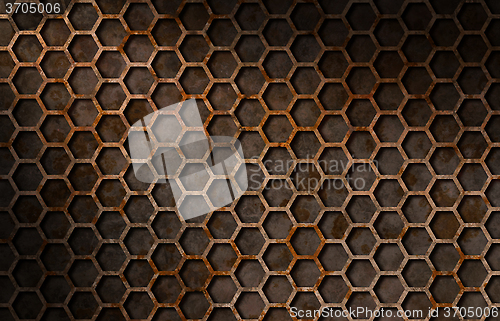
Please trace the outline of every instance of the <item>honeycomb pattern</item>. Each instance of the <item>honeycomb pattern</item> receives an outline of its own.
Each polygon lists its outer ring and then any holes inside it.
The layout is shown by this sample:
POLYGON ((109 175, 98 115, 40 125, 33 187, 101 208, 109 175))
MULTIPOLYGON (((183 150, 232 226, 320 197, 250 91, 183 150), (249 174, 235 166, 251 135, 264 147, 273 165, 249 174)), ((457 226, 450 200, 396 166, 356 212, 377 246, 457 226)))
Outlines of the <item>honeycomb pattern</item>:
POLYGON ((70 320, 179 320, 183 319, 228 320, 244 319, 288 320, 291 305, 302 309, 367 307, 415 309, 442 306, 500 306, 500 200, 500 59, 500 6, 496 0, 473 1, 335 0, 293 1, 181 0, 132 2, 124 0, 63 1, 64 14, 0 14, 0 288, 0 320, 70 320), (236 203, 187 222, 180 221, 169 185, 143 183, 135 178, 124 135, 133 123, 154 110, 195 97, 208 135, 232 135, 241 141, 251 178, 249 189, 236 203), (300 185, 303 178, 315 178, 316 185, 300 185), (271 166, 275 161, 285 161, 286 167, 271 166), (341 187, 333 190, 331 185, 341 181, 341 187))

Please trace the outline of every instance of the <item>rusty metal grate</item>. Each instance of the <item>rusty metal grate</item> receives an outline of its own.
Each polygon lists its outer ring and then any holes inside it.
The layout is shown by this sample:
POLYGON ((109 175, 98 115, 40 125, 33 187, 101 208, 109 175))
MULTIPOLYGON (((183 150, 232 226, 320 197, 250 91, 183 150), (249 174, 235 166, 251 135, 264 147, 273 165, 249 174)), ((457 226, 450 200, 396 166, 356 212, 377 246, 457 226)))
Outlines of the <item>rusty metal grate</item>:
POLYGON ((500 103, 500 7, 497 1, 320 0, 316 1, 271 0, 262 2, 229 0, 141 2, 100 0, 63 3, 64 15, 0 14, 0 258, 0 320, 64 320, 73 319, 118 320, 132 319, 165 320, 196 319, 225 321, 238 319, 289 320, 291 306, 303 309, 366 307, 418 309, 441 306, 500 306, 500 215, 497 211, 500 193, 500 103), (135 179, 124 135, 132 123, 159 108, 195 97, 208 134, 236 136, 241 142, 254 183, 236 204, 183 224, 179 221, 168 185, 143 183, 135 179), (272 188, 277 184, 288 184, 289 188, 272 188), (304 179, 316 185, 300 185, 304 179), (283 160, 287 167, 273 166, 283 160))

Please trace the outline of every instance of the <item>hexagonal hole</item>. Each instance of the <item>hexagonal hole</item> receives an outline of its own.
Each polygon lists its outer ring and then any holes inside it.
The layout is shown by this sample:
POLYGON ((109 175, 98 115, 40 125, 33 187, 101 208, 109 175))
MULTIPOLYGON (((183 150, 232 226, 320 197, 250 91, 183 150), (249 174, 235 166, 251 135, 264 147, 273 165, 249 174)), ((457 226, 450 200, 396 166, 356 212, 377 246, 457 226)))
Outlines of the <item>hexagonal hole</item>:
POLYGON ((374 224, 375 229, 376 229, 378 234, 381 238, 388 239, 394 239, 398 238, 401 233, 402 229, 404 228, 404 224, 399 216, 398 212, 381 212, 378 216, 374 224))
POLYGON ((321 123, 318 127, 318 131, 320 132, 322 138, 327 142, 341 142, 344 138, 347 133, 348 129, 347 125, 342 117, 338 115, 329 115, 324 117, 321 123))
POLYGON ((126 65, 123 58, 119 52, 109 51, 103 51, 96 62, 96 66, 100 73, 102 77, 107 78, 116 78, 120 77, 126 65))
MULTIPOLYGON (((24 62, 35 62, 41 54, 42 47, 38 40, 35 36, 29 35, 20 35, 17 39, 12 48, 12 49, 19 61, 24 62)), ((10 23, 9 26, 5 26, 8 28, 10 27, 10 23)), ((7 46, 9 41, 8 40, 6 44, 7 46)))
MULTIPOLYGON (((172 271, 176 269, 179 264, 181 260, 181 255, 177 248, 174 244, 160 244, 155 250, 151 257, 154 263, 158 270, 165 271, 172 271)), ((202 274, 200 271, 200 278, 202 278, 202 274)))
POLYGON ((376 147, 376 143, 371 135, 368 131, 356 131, 351 134, 349 139, 346 144, 346 146, 350 153, 352 157, 359 159, 368 159, 376 147))
POLYGON ((482 198, 478 195, 465 195, 457 209, 462 219, 466 223, 480 223, 488 210, 488 207, 482 198))
POLYGON ((263 291, 269 301, 273 303, 285 303, 288 299, 291 294, 292 290, 292 286, 288 280, 285 276, 270 276, 263 287, 263 291))
POLYGON ((432 188, 431 187, 430 195, 437 206, 444 207, 452 207, 458 197, 460 193, 453 180, 449 179, 440 179, 436 180, 432 188))
POLYGON ((402 82, 409 94, 425 94, 432 82, 432 80, 426 69, 423 67, 409 67, 403 77, 402 82))
POLYGON ((351 199, 346 207, 346 211, 353 222, 358 223, 366 223, 370 222, 370 221, 377 209, 375 205, 368 195, 354 195, 351 199))
POLYGON ((94 104, 91 100, 79 99, 74 101, 71 107, 69 108, 68 113, 72 121, 75 126, 83 126, 81 127, 91 126, 94 122, 98 114, 99 113, 94 104))
POLYGON ((404 161, 399 150, 396 148, 392 148, 380 148, 375 158, 377 170, 383 175, 394 175, 398 174, 401 167, 404 161))
POLYGON ((427 135, 426 132, 420 131, 412 131, 407 134, 402 144, 403 149, 409 158, 416 159, 422 159, 426 157, 432 146, 432 144, 427 135))
POLYGON ((102 117, 96 127, 96 131, 98 132, 99 136, 103 142, 119 142, 122 138, 127 128, 122 119, 117 115, 107 115, 102 117))
POLYGON ((402 68, 403 68, 404 64, 401 58, 397 52, 393 51, 383 51, 379 53, 379 54, 373 64, 378 74, 381 78, 397 78, 401 72, 402 68))
POLYGON ((402 207, 402 211, 406 218, 410 223, 424 223, 430 215, 432 208, 426 197, 422 195, 409 195, 405 201, 402 207))
POLYGON ((401 201, 403 197, 404 192, 400 184, 397 180, 393 179, 386 179, 380 181, 375 190, 374 194, 379 204, 384 207, 396 207, 401 201))
POLYGON ((430 224, 430 228, 431 228, 436 238, 443 239, 451 239, 455 236, 457 231, 460 226, 460 224, 455 216, 454 212, 449 212, 439 211, 441 212, 436 212, 430 224))
POLYGON ((236 237, 235 242, 240 252, 244 255, 258 255, 265 241, 261 233, 258 228, 242 228, 238 234, 237 239, 236 237))
POLYGON ((119 276, 103 276, 100 280, 96 288, 96 291, 100 298, 103 303, 118 303, 121 301, 124 294, 126 290, 125 286, 119 276))
POLYGON ((21 319, 36 319, 42 309, 43 305, 38 296, 36 292, 30 292, 22 292, 18 294, 16 298, 12 304, 13 308, 16 312, 17 316, 21 319))
POLYGON ((43 39, 48 46, 63 46, 70 35, 70 31, 63 19, 48 19, 41 30, 40 33, 43 39))
POLYGON ((98 222, 97 220, 96 226, 102 238, 107 239, 118 239, 122 234, 126 226, 126 224, 123 218, 119 212, 105 211, 101 213, 98 222))
POLYGON ((376 49, 375 45, 371 39, 369 35, 354 35, 349 41, 346 47, 346 49, 353 62, 366 62, 370 61, 376 49))
POLYGON ((243 319, 254 319, 259 317, 265 307, 264 303, 258 292, 242 292, 239 297, 235 304, 235 307, 239 314, 243 319))
POLYGON ((274 243, 270 244, 263 255, 263 259, 267 266, 271 271, 283 271, 287 270, 293 258, 292 254, 286 245, 286 244, 279 243, 279 244, 274 243))
POLYGON ((480 255, 483 251, 487 243, 487 239, 480 228, 470 227, 465 227, 462 231, 457 241, 462 251, 465 255, 480 255))
POLYGON ((372 250, 376 242, 375 238, 370 229, 366 228, 353 228, 350 233, 346 241, 347 244, 351 252, 355 255, 368 255, 372 250))
POLYGON ((227 19, 214 19, 211 24, 207 32, 208 35, 212 43, 217 46, 230 46, 237 34, 237 32, 231 20, 227 19))
POLYGON ((297 158, 304 159, 310 159, 314 158, 318 151, 320 147, 320 143, 317 137, 314 132, 309 132, 301 131, 296 133, 290 145, 297 158))
POLYGON ((399 248, 397 244, 383 243, 378 248, 375 254, 374 253, 374 258, 379 268, 383 271, 394 271, 398 270, 404 258, 404 256, 399 248))
POLYGON ((318 97, 321 103, 326 110, 338 110, 342 109, 348 99, 349 95, 341 83, 326 83, 323 87, 318 95, 318 97))
POLYGON ((321 48, 316 39, 311 35, 298 35, 291 46, 291 51, 297 61, 302 62, 310 62, 314 61, 320 52, 321 48))
POLYGON ((131 30, 147 30, 151 23, 154 18, 154 16, 150 9, 148 5, 143 3, 136 3, 129 5, 126 11, 123 15, 124 19, 131 30))
POLYGON ((375 14, 371 6, 367 3, 357 3, 352 5, 347 13, 346 17, 349 23, 354 30, 369 30, 372 26, 376 18, 375 14))
POLYGON ((432 275, 432 271, 424 260, 409 260, 405 266, 403 270, 402 274, 407 284, 412 287, 425 287, 429 280, 432 275))
POLYGON ((263 130, 266 136, 270 142, 284 142, 288 140, 293 129, 293 128, 286 116, 280 115, 273 115, 268 118, 263 126, 263 130))
POLYGON ((295 71, 290 81, 294 88, 298 94, 313 94, 317 90, 320 83, 320 79, 318 73, 314 68, 310 67, 298 67, 295 71))
POLYGON ((70 130, 70 126, 66 120, 63 115, 48 115, 45 119, 40 129, 45 139, 49 142, 63 142, 66 138, 70 130))
POLYGON ((146 292, 131 292, 124 303, 124 307, 131 319, 147 319, 154 307, 154 304, 149 296, 146 292))
POLYGON ((213 85, 207 97, 209 99, 210 103, 215 110, 230 110, 233 106, 235 102, 238 97, 231 84, 222 83, 218 83, 213 85))
POLYGON ((453 78, 457 71, 460 64, 455 54, 451 51, 440 51, 436 52, 430 63, 430 65, 436 77, 441 78, 453 78))
POLYGON ((321 285, 317 288, 325 302, 332 303, 338 303, 342 302, 349 289, 342 277, 337 275, 333 276, 334 275, 328 275, 323 279, 321 285))
POLYGON ((91 30, 98 18, 98 15, 94 7, 90 4, 81 3, 73 6, 69 14, 68 13, 68 18, 75 29, 80 30, 91 30))
POLYGON ((369 260, 353 260, 349 266, 348 271, 347 269, 346 274, 351 284, 355 287, 367 287, 371 284, 373 280, 376 275, 376 272, 369 260))
POLYGON ((96 248, 98 244, 98 240, 94 232, 91 228, 75 228, 72 232, 68 241, 68 243, 76 255, 91 255, 96 248))
POLYGON ((374 34, 380 45, 385 46, 394 46, 398 45, 401 39, 404 34, 404 32, 398 20, 394 19, 381 19, 374 30, 374 34))
POLYGON ((430 163, 435 171, 438 175, 450 175, 454 172, 458 165, 460 161, 456 153, 453 148, 447 147, 439 147, 435 149, 435 150, 430 159, 430 163))
MULTIPOLYGON (((219 271, 227 271, 231 270, 237 258, 236 254, 232 247, 228 244, 217 244, 212 247, 207 257, 210 263, 214 270, 219 271)), ((248 251, 254 253, 260 249, 259 244, 264 242, 262 235, 259 240, 258 236, 253 240, 248 240, 249 235, 245 235, 240 241, 246 238, 251 244, 248 248, 255 246, 257 250, 253 249, 248 251)), ((251 236, 256 236, 255 230, 248 230, 251 236)), ((238 242, 240 246, 244 247, 241 242, 238 242)), ((248 246, 248 244, 245 245, 248 246)))
POLYGON ((154 276, 154 272, 147 260, 132 260, 124 271, 124 275, 130 285, 134 287, 143 287, 148 286, 153 276, 154 276))
POLYGON ((244 126, 249 126, 254 127, 259 125, 261 121, 264 116, 265 112, 260 102, 257 100, 243 99, 239 104, 235 112, 236 117, 237 117, 239 122, 244 126))
POLYGON ((286 51, 270 51, 263 62, 263 66, 267 74, 271 78, 285 78, 289 73, 292 67, 292 62, 286 51))
POLYGON ((404 127, 398 117, 394 115, 381 115, 377 121, 376 125, 374 126, 374 130, 381 142, 397 142, 404 130, 404 127))
POLYGON ((214 238, 221 239, 229 239, 232 235, 237 225, 231 213, 227 212, 214 212, 211 217, 207 224, 208 230, 209 228, 211 234, 214 238))
POLYGON ((365 99, 356 99, 351 102, 348 108, 346 114, 349 119, 350 123, 354 126, 368 127, 376 114, 376 112, 373 106, 369 100, 365 99))
MULTIPOLYGON (((77 62, 91 62, 93 59, 98 49, 98 46, 90 35, 78 35, 73 38, 71 43, 68 48, 71 55, 73 59, 77 62)), ((54 77, 57 78, 63 78, 61 77, 54 77)))
POLYGON ((432 175, 424 164, 409 164, 403 173, 402 178, 407 188, 412 191, 422 191, 426 189, 432 178, 432 175))
POLYGON ((430 256, 429 257, 434 266, 437 271, 453 271, 460 258, 460 254, 453 244, 439 243, 434 248, 430 256))
POLYGON ((98 274, 98 272, 92 261, 89 259, 84 260, 75 260, 72 265, 68 273, 71 280, 74 285, 80 287, 91 287, 98 274))
POLYGON ((91 191, 93 188, 98 178, 98 174, 97 173, 91 164, 75 164, 68 176, 71 184, 76 191, 91 191))
POLYGON ((150 90, 150 89, 154 82, 154 79, 149 69, 140 67, 135 67, 130 69, 124 79, 124 82, 131 94, 147 94, 150 90))
POLYGON ((177 23, 174 19, 159 19, 152 30, 151 33, 156 42, 160 46, 174 46, 177 42, 182 33, 177 23))
POLYGON ((227 51, 217 51, 211 54, 210 61, 208 61, 207 65, 211 72, 214 77, 219 78, 230 78, 237 66, 237 64, 231 52, 227 51))
POLYGON ((202 94, 209 82, 208 77, 202 67, 187 67, 184 71, 179 81, 182 86, 187 94, 202 94))
POLYGON ((465 94, 480 94, 486 86, 488 80, 482 69, 479 67, 464 67, 461 72, 457 81, 460 86, 465 94))
POLYGON ((487 14, 479 3, 468 3, 463 5, 460 11, 457 15, 457 17, 460 23, 465 30, 480 30, 484 24, 487 18, 487 14))
POLYGON ((403 43, 402 49, 406 57, 409 62, 426 62, 427 58, 432 50, 432 47, 428 39, 423 35, 409 35, 406 39, 404 45, 403 43))
POLYGON ((43 177, 38 167, 34 164, 25 163, 23 164, 19 164, 14 173, 12 177, 16 185, 20 191, 35 191, 38 187, 43 177))
MULTIPOLYGON (((117 19, 103 19, 99 25, 98 29, 96 30, 96 34, 102 45, 107 46, 119 46, 122 42, 127 33, 125 31, 121 22, 117 19)), ((101 11, 105 11, 102 9, 101 7, 101 11)))
POLYGON ((12 80, 13 83, 20 94, 36 94, 43 81, 39 72, 33 67, 20 67, 17 71, 12 80))
POLYGON ((143 35, 131 35, 128 39, 123 48, 125 53, 131 62, 144 62, 148 61, 150 57, 154 50, 154 48, 150 40, 147 36, 143 35))
POLYGON ((93 93, 95 89, 98 82, 98 79, 94 72, 92 68, 88 67, 80 67, 74 69, 71 75, 68 80, 68 82, 73 90, 77 94, 82 94, 87 95, 93 93))
POLYGON ((409 30, 425 30, 429 23, 432 18, 432 14, 424 3, 412 3, 408 5, 403 13, 402 17, 405 23, 409 30))
POLYGON ((64 244, 56 244, 52 243, 46 245, 40 257, 41 260, 47 271, 58 271, 60 272, 65 270, 67 266, 71 259, 70 254, 64 244))
POLYGON ((154 242, 153 238, 150 232, 147 228, 140 228, 136 227, 130 229, 127 234, 124 240, 124 243, 131 255, 147 255, 151 249, 154 242))
POLYGON ((231 302, 236 293, 237 289, 236 286, 230 276, 214 276, 209 285, 207 289, 209 293, 211 298, 217 303, 227 303, 231 302))
POLYGON ((117 271, 121 269, 122 265, 126 258, 120 245, 116 244, 103 244, 96 255, 96 259, 100 267, 105 271, 117 271))
POLYGON ((369 67, 356 67, 352 68, 347 77, 346 82, 350 89, 353 94, 369 94, 372 90, 374 86, 376 81, 375 77, 369 67))
POLYGON ((415 228, 412 227, 407 230, 403 238, 402 242, 405 248, 410 255, 423 255, 426 253, 432 242, 431 238, 425 229, 417 227, 415 228))
POLYGON ((492 269, 496 271, 500 270, 500 262, 498 259, 498 255, 500 252, 500 247, 496 244, 492 244, 492 245, 486 255, 486 259, 488 263, 488 264, 492 269))
POLYGON ((155 297, 159 302, 164 303, 175 303, 177 300, 180 293, 182 289, 179 283, 175 277, 176 276, 162 276, 158 277, 152 287, 152 291, 155 297))
POLYGON ((65 204, 71 193, 68 187, 65 182, 61 179, 52 179, 46 181, 41 190, 40 194, 44 200, 46 205, 50 207, 63 207, 65 204))
POLYGON ((481 132, 466 131, 462 135, 457 145, 464 158, 469 159, 480 159, 484 153, 488 146, 487 142, 481 132))
POLYGON ((404 290, 403 286, 397 276, 382 276, 377 282, 374 288, 376 294, 378 298, 381 302, 388 303, 394 303, 398 302, 404 290))
POLYGON ((177 55, 174 51, 160 51, 155 57, 152 63, 152 66, 157 76, 161 78, 174 78, 177 74, 181 66, 181 63, 177 55))
POLYGON ((469 287, 481 287, 488 273, 480 260, 464 260, 460 268, 457 273, 464 286, 469 287))
POLYGON ((204 37, 200 35, 187 35, 183 40, 179 48, 182 55, 187 62, 199 62, 203 61, 209 50, 209 47, 204 37))
POLYGON ((316 6, 311 3, 301 3, 296 5, 292 12, 290 16, 292 21, 297 29, 298 30, 308 30, 310 31, 316 28, 320 18, 320 14, 317 9, 316 6), (308 19, 304 19, 305 16, 308 19))
POLYGON ((326 51, 322 56, 319 62, 318 61, 318 66, 322 73, 326 78, 342 78, 348 66, 348 62, 341 51, 326 51))
POLYGON ((262 42, 258 36, 254 35, 242 35, 236 45, 235 50, 242 62, 255 62, 259 61, 261 57, 265 50, 265 48, 262 42))
POLYGON ((235 274, 240 284, 244 287, 257 287, 261 282, 261 281, 265 275, 265 273, 263 269, 258 260, 242 260, 238 266, 237 271, 236 269, 235 274))
POLYGON ((411 126, 426 126, 432 113, 432 111, 430 107, 426 101, 422 99, 412 99, 407 102, 402 112, 402 114, 406 122, 411 126))
POLYGON ((387 110, 397 110, 404 97, 399 87, 396 83, 381 83, 378 88, 374 95, 375 100, 380 109, 387 110))
POLYGON ((451 303, 454 301, 460 290, 460 288, 453 277, 454 276, 437 276, 434 280, 432 284, 429 289, 434 299, 439 303, 451 303))

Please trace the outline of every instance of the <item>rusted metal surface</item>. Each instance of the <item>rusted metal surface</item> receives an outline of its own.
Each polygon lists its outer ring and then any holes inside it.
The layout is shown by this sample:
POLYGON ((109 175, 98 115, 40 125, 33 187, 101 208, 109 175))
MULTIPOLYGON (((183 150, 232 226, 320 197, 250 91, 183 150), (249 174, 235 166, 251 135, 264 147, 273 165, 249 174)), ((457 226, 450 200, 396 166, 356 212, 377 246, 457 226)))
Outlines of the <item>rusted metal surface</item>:
POLYGON ((290 307, 304 309, 364 307, 420 309, 441 306, 498 306, 500 302, 500 216, 498 209, 500 162, 500 88, 499 84, 500 6, 496 0, 472 1, 354 1, 340 0, 251 2, 231 0, 137 2, 100 0, 63 3, 63 15, 0 14, 0 233, 0 319, 180 320, 185 319, 222 320, 244 319, 290 320, 290 307), (208 135, 233 135, 241 141, 249 171, 253 176, 248 191, 235 204, 181 224, 168 184, 145 184, 135 178, 125 140, 128 127, 156 109, 195 97, 208 135), (300 185, 302 179, 315 184, 300 185))

